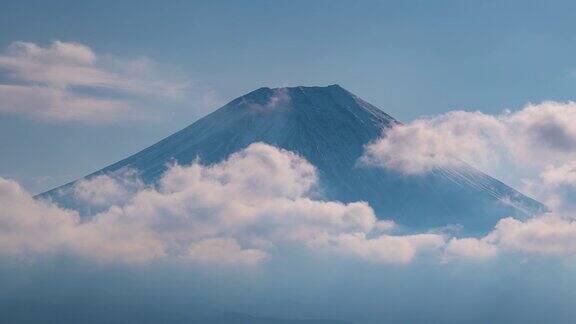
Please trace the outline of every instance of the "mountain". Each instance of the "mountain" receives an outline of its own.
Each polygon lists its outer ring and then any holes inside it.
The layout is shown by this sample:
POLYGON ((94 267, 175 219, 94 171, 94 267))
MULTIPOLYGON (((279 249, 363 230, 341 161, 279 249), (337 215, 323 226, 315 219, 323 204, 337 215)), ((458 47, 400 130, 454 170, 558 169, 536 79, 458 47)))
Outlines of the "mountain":
MULTIPOLYGON (((391 219, 411 229, 426 229, 457 224, 472 232, 489 230, 500 218, 508 216, 525 217, 544 210, 544 206, 493 178, 467 165, 456 168, 437 169, 425 175, 409 176, 394 171, 358 165, 358 161, 366 144, 377 139, 399 122, 379 109, 337 85, 324 87, 261 88, 238 98, 180 131, 149 147, 129 157, 92 174, 87 177, 128 167, 138 169, 146 183, 152 183, 158 179, 168 163, 175 160, 182 164, 188 164, 198 157, 206 165, 217 162, 255 142, 264 142, 298 153, 318 168, 325 198, 343 201, 367 201, 381 218, 391 219)), ((61 191, 55 189, 42 195, 66 205, 66 197, 62 197, 61 191)))

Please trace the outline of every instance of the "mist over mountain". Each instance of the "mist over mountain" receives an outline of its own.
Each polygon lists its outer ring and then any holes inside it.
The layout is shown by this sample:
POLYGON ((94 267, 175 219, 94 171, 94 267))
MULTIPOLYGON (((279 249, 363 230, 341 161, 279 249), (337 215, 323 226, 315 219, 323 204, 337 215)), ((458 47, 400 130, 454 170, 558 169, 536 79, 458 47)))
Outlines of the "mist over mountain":
MULTIPOLYGON (((464 163, 456 167, 436 169, 424 175, 407 175, 396 171, 364 165, 359 161, 366 145, 386 134, 387 130, 401 123, 386 113, 337 85, 324 87, 261 88, 238 98, 182 130, 127 158, 104 168, 86 177, 130 169, 135 169, 146 184, 154 184, 170 164, 176 163, 185 165, 199 159, 203 165, 216 163, 256 142, 263 142, 297 153, 306 159, 318 169, 321 185, 317 194, 324 199, 346 202, 367 201, 380 219, 391 219, 409 229, 428 229, 460 224, 466 232, 481 232, 489 230, 499 219, 507 216, 526 217, 544 210, 543 205, 499 181, 464 163)), ((66 207, 80 208, 68 193, 74 182, 40 195, 51 199, 66 207)))

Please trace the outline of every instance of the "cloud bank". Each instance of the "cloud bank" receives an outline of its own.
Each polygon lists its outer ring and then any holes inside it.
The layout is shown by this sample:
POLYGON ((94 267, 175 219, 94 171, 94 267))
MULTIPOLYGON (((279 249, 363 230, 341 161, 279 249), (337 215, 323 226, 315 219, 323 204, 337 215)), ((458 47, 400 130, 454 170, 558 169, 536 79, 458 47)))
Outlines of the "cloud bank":
POLYGON ((345 203, 314 199, 318 179, 315 168, 305 160, 295 154, 264 144, 254 144, 224 161, 211 166, 205 166, 196 162, 188 166, 173 165, 162 177, 157 187, 144 187, 129 170, 121 175, 101 175, 79 182, 70 192, 84 203, 99 207, 109 206, 103 211, 82 220, 76 211, 63 210, 49 202, 35 200, 15 182, 3 178, 0 182, 0 229, 0 252, 18 256, 33 256, 39 254, 70 254, 101 261, 145 262, 157 259, 172 258, 200 263, 255 265, 268 258, 298 251, 362 259, 375 262, 407 262, 420 252, 437 249, 444 245, 444 238, 437 234, 392 235, 393 222, 377 220, 372 209, 364 202, 345 203))
POLYGON ((77 211, 61 209, 53 203, 34 199, 14 181, 0 178, 0 253, 17 257, 33 257, 43 255, 71 255, 101 262, 121 262, 138 263, 169 259, 201 264, 222 265, 258 265, 272 258, 281 258, 291 255, 320 255, 361 260, 371 263, 407 263, 419 255, 430 255, 442 261, 469 260, 485 260, 507 253, 529 256, 570 256, 576 253, 576 222, 557 214, 550 214, 523 221, 512 218, 502 219, 489 234, 483 237, 451 237, 447 234, 429 233, 394 234, 395 224, 391 221, 378 220, 370 206, 364 202, 344 203, 319 199, 317 173, 314 167, 299 155, 257 142, 216 165, 206 166, 196 162, 188 166, 174 165, 169 168, 155 187, 145 186, 134 171, 125 170, 80 181, 66 192, 85 206, 92 206, 96 213, 81 218, 77 211))
POLYGON ((56 41, 45 47, 29 42, 18 41, 9 45, 5 52, 0 55, 0 112, 21 115, 40 120, 59 121, 79 121, 95 123, 113 122, 119 120, 134 120, 148 115, 153 116, 153 111, 142 102, 146 98, 174 99, 183 97, 190 89, 190 81, 167 78, 152 60, 145 58, 124 60, 108 55, 97 54, 90 47, 79 43, 56 41))

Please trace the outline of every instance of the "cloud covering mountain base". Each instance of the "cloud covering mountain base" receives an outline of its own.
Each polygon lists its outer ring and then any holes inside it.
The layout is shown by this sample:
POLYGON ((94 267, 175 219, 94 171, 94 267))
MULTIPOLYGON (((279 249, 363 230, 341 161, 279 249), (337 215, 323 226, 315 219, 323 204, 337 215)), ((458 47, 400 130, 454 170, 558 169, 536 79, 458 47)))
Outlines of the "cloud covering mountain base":
POLYGON ((75 256, 100 262, 139 263, 165 259, 175 259, 198 264, 255 266, 271 258, 281 258, 297 254, 328 255, 380 263, 407 263, 420 254, 436 257, 440 262, 463 258, 481 259, 494 257, 499 253, 518 253, 528 255, 573 255, 576 241, 576 225, 570 220, 552 213, 522 222, 511 217, 500 220, 492 231, 483 237, 457 238, 453 234, 434 231, 398 233, 395 222, 378 219, 370 206, 364 202, 345 203, 322 200, 316 169, 302 157, 266 144, 256 143, 217 164, 206 166, 196 162, 188 166, 172 165, 161 178, 157 186, 145 186, 135 171, 127 170, 83 180, 67 189, 82 205, 94 207, 94 215, 82 218, 77 211, 64 209, 48 201, 34 199, 13 181, 0 179, 0 201, 3 207, 0 213, 0 253, 19 257, 56 256, 75 256))

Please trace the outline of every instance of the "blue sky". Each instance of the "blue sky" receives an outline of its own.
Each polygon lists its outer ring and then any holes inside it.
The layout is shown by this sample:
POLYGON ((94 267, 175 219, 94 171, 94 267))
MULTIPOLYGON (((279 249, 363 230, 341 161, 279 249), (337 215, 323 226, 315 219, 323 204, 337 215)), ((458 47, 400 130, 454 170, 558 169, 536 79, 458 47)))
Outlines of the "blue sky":
POLYGON ((3 1, 0 5, 0 47, 5 48, 15 41, 31 42, 44 47, 56 40, 83 44, 99 55, 131 60, 145 57, 157 63, 165 79, 190 80, 192 91, 183 100, 173 101, 150 97, 140 98, 138 102, 165 113, 159 120, 134 123, 121 122, 90 124, 81 122, 41 121, 14 114, 0 114, 0 175, 17 179, 35 193, 81 176, 135 152, 181 128, 223 103, 261 86, 316 85, 339 84, 403 121, 456 109, 479 110, 489 113, 499 112, 506 108, 517 110, 527 103, 548 100, 565 101, 574 99, 576 40, 574 34, 573 4, 569 2, 505 1, 493 2, 449 1, 248 1, 173 1, 169 3, 142 1, 137 4, 119 1, 80 2, 76 1, 3 1), (211 100, 200 104, 198 99, 209 92, 211 100))

